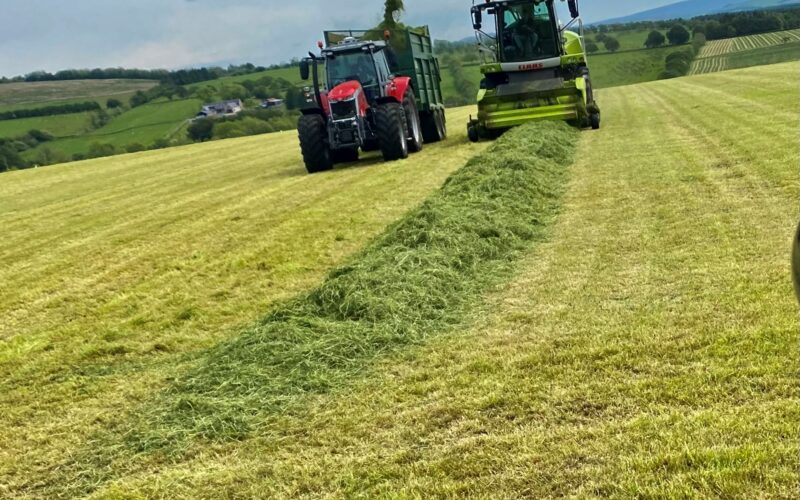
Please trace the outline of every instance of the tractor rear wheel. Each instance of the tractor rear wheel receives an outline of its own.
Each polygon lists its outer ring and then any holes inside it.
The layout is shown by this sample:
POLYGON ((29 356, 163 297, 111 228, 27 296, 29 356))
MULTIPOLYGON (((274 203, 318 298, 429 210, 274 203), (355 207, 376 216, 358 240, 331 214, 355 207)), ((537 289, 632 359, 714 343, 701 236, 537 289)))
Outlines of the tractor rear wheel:
POLYGON ((404 98, 403 107, 406 116, 408 135, 408 150, 413 153, 423 150, 423 139, 421 121, 420 116, 413 91, 409 88, 404 98))
POLYGON ((391 161, 408 158, 409 150, 407 127, 407 122, 404 110, 401 104, 394 102, 390 102, 378 106, 375 112, 376 132, 380 145, 381 150, 385 161, 391 161))
POLYGON ((301 115, 298 124, 298 133, 304 162, 308 173, 313 174, 333 169, 333 161, 330 148, 328 144, 326 123, 323 116, 317 114, 301 115))

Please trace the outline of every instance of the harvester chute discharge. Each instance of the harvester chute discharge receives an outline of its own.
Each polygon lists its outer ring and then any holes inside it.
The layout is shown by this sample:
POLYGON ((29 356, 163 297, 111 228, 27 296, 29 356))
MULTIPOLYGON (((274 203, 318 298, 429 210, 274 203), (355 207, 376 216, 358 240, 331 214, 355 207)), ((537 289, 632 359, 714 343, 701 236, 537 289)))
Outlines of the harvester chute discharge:
POLYGON ((309 173, 331 170, 334 164, 359 160, 359 152, 380 150, 386 161, 398 160, 422 149, 424 143, 438 142, 446 137, 446 121, 440 82, 439 62, 435 57, 428 27, 416 29, 327 31, 318 56, 312 53, 300 63, 301 77, 306 80, 313 78, 312 88, 307 93, 307 104, 298 123, 298 131, 305 164, 309 173))
POLYGON ((483 59, 481 70, 483 77, 478 97, 478 116, 468 123, 468 134, 471 141, 495 137, 507 129, 527 122, 541 120, 566 120, 582 126, 600 127, 600 110, 595 101, 586 56, 577 0, 568 0, 571 21, 563 27, 558 19, 556 0, 509 0, 477 3, 472 6, 473 25, 483 59), (484 15, 492 18, 494 26, 484 30, 484 15), (576 25, 579 32, 570 31, 576 25))

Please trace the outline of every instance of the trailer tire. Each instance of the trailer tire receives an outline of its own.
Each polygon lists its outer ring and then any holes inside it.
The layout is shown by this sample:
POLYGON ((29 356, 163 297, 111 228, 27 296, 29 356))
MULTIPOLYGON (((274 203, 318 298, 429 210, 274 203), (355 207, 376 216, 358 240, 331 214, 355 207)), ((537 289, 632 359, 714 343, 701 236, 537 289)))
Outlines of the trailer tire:
POLYGON ((435 113, 436 126, 438 131, 439 140, 445 140, 447 137, 447 131, 445 109, 437 109, 435 113))
POLYGON ((403 107, 407 123, 408 140, 407 141, 409 151, 413 153, 420 152, 423 148, 423 138, 420 114, 416 103, 416 99, 410 87, 404 98, 403 107))
POLYGON ((385 161, 393 161, 408 158, 409 150, 407 127, 407 122, 404 110, 401 104, 394 102, 390 102, 378 106, 375 111, 376 132, 382 153, 385 161))
POLYGON ((330 148, 328 142, 326 124, 324 117, 317 114, 310 114, 300 116, 298 123, 298 133, 303 157, 306 168, 309 174, 317 173, 333 169, 333 161, 330 148))
POLYGON ((445 139, 447 135, 444 114, 444 110, 440 109, 435 109, 422 115, 423 138, 426 143, 434 143, 439 142, 445 139))

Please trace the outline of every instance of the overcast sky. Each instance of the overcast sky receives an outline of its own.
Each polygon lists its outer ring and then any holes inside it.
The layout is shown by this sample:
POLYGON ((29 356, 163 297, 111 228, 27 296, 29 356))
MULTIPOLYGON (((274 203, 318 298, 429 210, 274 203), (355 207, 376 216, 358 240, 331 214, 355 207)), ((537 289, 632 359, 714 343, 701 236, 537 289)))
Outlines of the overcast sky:
MULTIPOLYGON (((55 71, 60 69, 104 67, 173 68, 202 65, 252 62, 261 66, 284 61, 304 54, 313 47, 323 29, 371 27, 376 24, 382 10, 383 0, 146 0, 0 0, 2 15, 0 34, 0 75, 11 76, 38 70, 55 71)), ((402 20, 413 25, 430 24, 434 38, 456 40, 472 34, 469 16, 470 0, 405 0, 407 11, 402 20)), ((677 0, 582 0, 581 5, 584 21, 593 22, 628 14, 671 3, 677 0)))

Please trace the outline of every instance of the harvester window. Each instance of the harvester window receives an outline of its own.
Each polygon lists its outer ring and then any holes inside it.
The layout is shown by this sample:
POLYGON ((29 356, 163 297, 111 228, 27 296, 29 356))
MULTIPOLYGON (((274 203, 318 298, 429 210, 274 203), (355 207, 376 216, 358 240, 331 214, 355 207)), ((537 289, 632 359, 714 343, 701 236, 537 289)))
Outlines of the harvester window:
POLYGON ((504 10, 502 16, 501 23, 504 61, 509 62, 521 62, 553 57, 557 55, 551 10, 545 2, 536 4, 532 2, 527 4, 509 7, 504 10))

